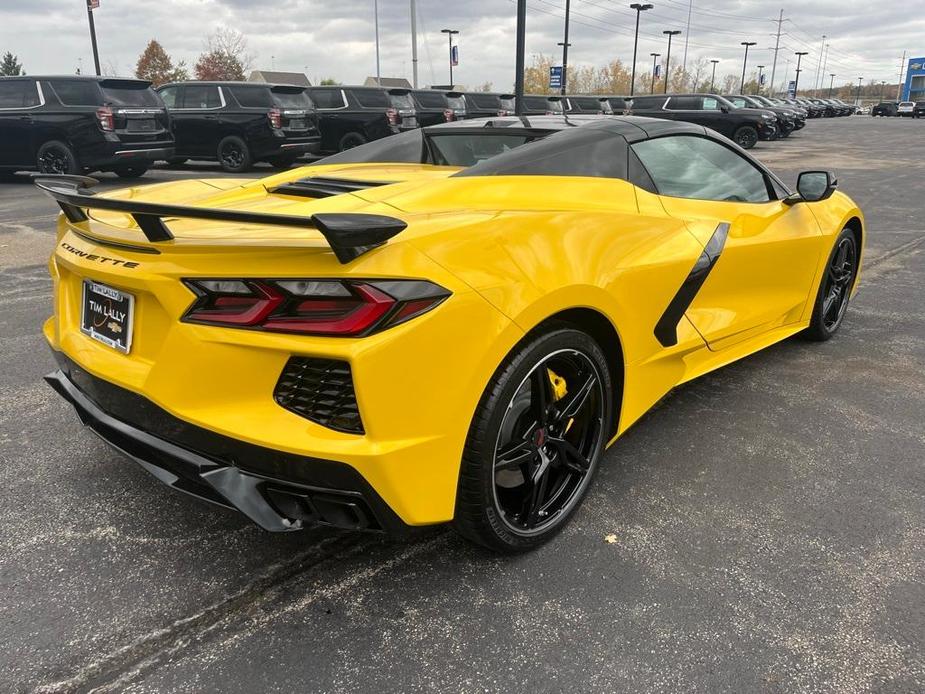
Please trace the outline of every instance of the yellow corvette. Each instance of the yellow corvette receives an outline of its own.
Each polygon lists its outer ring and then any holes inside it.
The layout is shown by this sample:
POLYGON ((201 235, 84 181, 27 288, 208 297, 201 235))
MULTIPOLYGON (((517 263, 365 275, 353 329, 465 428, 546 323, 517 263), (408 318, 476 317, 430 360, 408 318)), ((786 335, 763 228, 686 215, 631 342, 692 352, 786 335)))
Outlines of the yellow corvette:
POLYGON ((467 538, 502 551, 518 551, 540 544, 561 528, 583 499, 605 449, 672 388, 797 333, 820 341, 837 331, 857 282, 865 233, 863 215, 827 172, 804 172, 793 193, 770 171, 727 140, 701 127, 670 121, 615 117, 540 126, 545 121, 504 118, 457 128, 454 146, 437 143, 438 128, 420 132, 408 159, 395 139, 324 163, 257 180, 227 179, 173 182, 94 195, 90 179, 64 176, 37 181, 63 208, 51 268, 55 295, 54 315, 43 328, 60 368, 47 378, 93 431, 173 488, 240 511, 268 531, 289 531, 316 524, 400 533, 414 527, 450 522, 467 538))

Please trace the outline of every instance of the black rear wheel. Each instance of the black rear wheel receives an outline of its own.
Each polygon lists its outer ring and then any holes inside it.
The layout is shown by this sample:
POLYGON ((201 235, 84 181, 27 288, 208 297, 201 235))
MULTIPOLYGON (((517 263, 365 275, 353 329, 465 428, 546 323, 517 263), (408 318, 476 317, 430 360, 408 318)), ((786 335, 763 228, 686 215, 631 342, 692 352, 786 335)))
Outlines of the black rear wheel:
POLYGON ((236 136, 227 136, 219 143, 217 151, 219 163, 224 171, 231 173, 238 173, 246 171, 250 169, 252 162, 251 155, 248 147, 244 140, 236 136))
POLYGON ((138 178, 144 175, 147 171, 149 167, 145 165, 136 165, 134 166, 128 166, 115 169, 114 171, 120 178, 131 179, 138 178))
POLYGON ((344 135, 339 142, 339 151, 344 151, 364 144, 369 140, 360 133, 356 132, 351 132, 344 135))
POLYGON ((585 333, 563 327, 538 336, 521 346, 499 369, 488 386, 471 425, 463 457, 457 497, 455 528, 466 538, 503 552, 524 551, 545 542, 560 530, 583 499, 597 467, 606 442, 612 398, 612 387, 605 357, 597 343, 585 333))
POLYGON ((810 325, 804 333, 805 337, 812 340, 823 341, 830 339, 839 328, 844 318, 857 275, 859 255, 857 240, 852 230, 846 228, 840 233, 831 252, 826 269, 826 273, 822 279, 814 306, 810 325))
POLYGON ((37 152, 37 168, 41 173, 56 174, 81 174, 81 168, 74 152, 67 144, 59 141, 50 141, 43 144, 37 152))
POLYGON ((734 134, 733 140, 738 145, 744 149, 752 149, 758 141, 758 134, 756 129, 751 126, 741 126, 734 134))

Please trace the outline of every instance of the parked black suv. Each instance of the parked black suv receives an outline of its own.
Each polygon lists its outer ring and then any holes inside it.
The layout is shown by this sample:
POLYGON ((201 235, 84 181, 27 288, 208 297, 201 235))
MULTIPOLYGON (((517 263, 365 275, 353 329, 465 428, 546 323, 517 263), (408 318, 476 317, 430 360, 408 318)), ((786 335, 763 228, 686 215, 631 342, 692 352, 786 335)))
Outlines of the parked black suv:
POLYGON ((563 97, 556 95, 524 95, 523 100, 523 115, 562 115, 564 111, 563 97))
POLYGON ((320 120, 321 136, 321 151, 326 152, 339 152, 399 132, 399 116, 386 89, 375 87, 337 85, 332 86, 309 87, 308 91, 316 106, 320 120))
POLYGON ((711 94, 675 94, 671 95, 650 95, 634 97, 631 109, 633 115, 645 116, 690 122, 710 128, 731 139, 744 149, 750 149, 761 139, 770 139, 776 135, 776 116, 769 111, 753 109, 737 108, 720 96, 711 94))
POLYGON ((438 90, 421 89, 410 91, 417 115, 418 124, 421 128, 454 120, 454 114, 449 105, 445 92, 438 90))
POLYGON ((314 106, 306 93, 304 86, 239 82, 191 81, 166 84, 157 89, 169 111, 176 144, 176 154, 171 163, 181 163, 189 158, 217 160, 224 171, 233 172, 247 171, 255 161, 266 161, 279 168, 288 168, 301 154, 318 152, 320 137, 314 106))
POLYGON ((113 171, 125 178, 140 177, 155 161, 173 156, 174 142, 169 129, 169 120, 163 103, 145 80, 67 76, 0 77, 0 172, 36 169, 45 173, 76 174, 98 170, 113 171))
POLYGON ((917 119, 918 118, 925 117, 925 101, 916 101, 915 104, 912 117, 917 119))
POLYGON ((564 109, 567 114, 586 114, 609 115, 613 115, 613 109, 607 97, 582 95, 568 95, 563 98, 564 109))
POLYGON ((898 115, 898 104, 895 102, 880 102, 871 109, 871 116, 892 117, 898 115))
POLYGON ((769 106, 761 103, 752 97, 744 95, 735 94, 722 96, 731 103, 738 109, 745 108, 749 108, 769 111, 775 114, 777 118, 777 136, 781 138, 787 138, 796 128, 796 115, 794 111, 786 109, 769 106))
POLYGON ((461 92, 451 91, 445 93, 449 107, 453 112, 455 120, 477 118, 492 117, 506 114, 508 110, 513 114, 513 95, 484 92, 461 92))

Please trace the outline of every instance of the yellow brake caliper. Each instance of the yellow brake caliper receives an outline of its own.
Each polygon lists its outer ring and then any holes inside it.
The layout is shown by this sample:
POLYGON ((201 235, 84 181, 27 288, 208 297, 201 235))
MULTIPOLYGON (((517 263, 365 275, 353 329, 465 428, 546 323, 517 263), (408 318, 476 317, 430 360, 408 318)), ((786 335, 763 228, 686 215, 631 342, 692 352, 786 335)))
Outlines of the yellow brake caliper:
MULTIPOLYGON (((567 385, 566 380, 547 367, 547 374, 552 386, 554 402, 558 402, 567 395, 567 385)), ((572 425, 574 420, 570 419, 563 434, 569 431, 572 425)))

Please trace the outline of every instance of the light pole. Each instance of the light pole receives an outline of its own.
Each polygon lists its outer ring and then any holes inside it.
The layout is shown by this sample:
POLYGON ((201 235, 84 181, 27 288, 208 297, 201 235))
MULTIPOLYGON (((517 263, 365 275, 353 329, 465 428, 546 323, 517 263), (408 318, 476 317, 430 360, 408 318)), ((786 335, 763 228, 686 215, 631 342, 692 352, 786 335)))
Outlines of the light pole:
POLYGON ((569 29, 570 7, 570 0, 566 0, 565 10, 564 33, 564 37, 563 42, 556 44, 562 47, 562 67, 561 86, 560 93, 566 95, 567 75, 567 69, 568 49, 571 44, 569 42, 569 29))
POLYGON ((447 29, 442 29, 440 33, 444 33, 448 35, 449 59, 449 75, 450 79, 449 84, 451 90, 454 85, 453 78, 453 57, 452 53, 453 43, 453 35, 458 34, 459 30, 447 29))
POLYGON ((661 54, 654 52, 649 54, 653 57, 653 65, 652 70, 651 81, 650 94, 654 94, 654 88, 656 67, 658 58, 661 54))
POLYGON ((663 33, 668 36, 668 45, 666 57, 666 66, 664 78, 664 93, 667 93, 670 70, 670 57, 671 41, 673 36, 682 33, 680 30, 664 30, 663 33))
POLYGON ((881 85, 879 101, 882 102, 883 100, 883 96, 884 88, 886 83, 885 81, 881 81, 881 85))
POLYGON ((756 91, 757 91, 760 96, 761 91, 763 74, 763 71, 765 67, 764 65, 758 65, 757 67, 759 71, 756 91))
POLYGON ((860 94, 863 77, 859 77, 858 80, 858 86, 856 96, 856 105, 860 105, 860 94))
POLYGON ((635 74, 637 58, 638 36, 639 31, 640 15, 642 11, 646 11, 653 8, 652 4, 631 3, 630 8, 636 10, 636 21, 634 39, 634 48, 632 68, 631 73, 630 96, 634 96, 635 78, 635 74))
POLYGON ((795 73, 795 78, 794 97, 796 97, 798 90, 799 78, 801 70, 800 65, 802 57, 803 56, 808 54, 808 52, 795 52, 795 54, 798 58, 797 65, 795 73))
POLYGON ((830 99, 832 96, 834 81, 834 79, 836 75, 835 73, 830 73, 830 83, 829 93, 828 95, 830 99))
POLYGON ((95 26, 93 15, 93 9, 99 6, 98 2, 95 3, 90 0, 87 0, 87 10, 89 27, 91 42, 96 74, 97 76, 101 75, 100 63, 99 59, 95 26))
POLYGON ((523 115, 524 75, 525 47, 526 19, 526 11, 527 7, 526 0, 517 0, 515 55, 515 114, 519 116, 523 115))
POLYGON ((376 69, 376 73, 377 85, 381 87, 380 60, 379 24, 378 17, 378 0, 374 0, 374 14, 375 36, 376 69))
POLYGON ((742 76, 741 80, 740 93, 744 93, 744 88, 746 68, 747 62, 748 50, 750 46, 756 45, 756 42, 752 41, 744 41, 740 43, 745 47, 745 51, 743 65, 742 76))
POLYGON ((721 61, 715 59, 711 59, 710 61, 712 64, 712 72, 711 79, 710 92, 713 93, 715 88, 714 84, 715 82, 716 64, 721 61))

